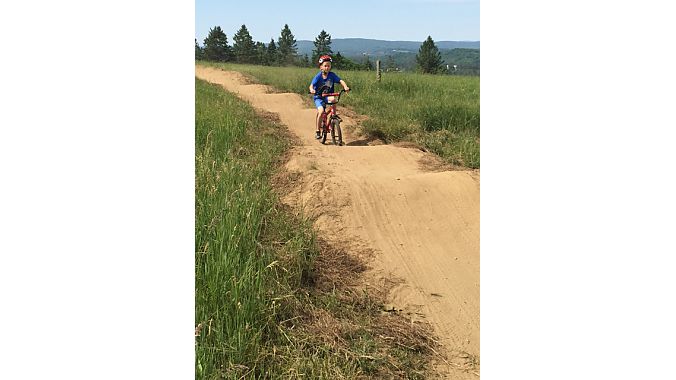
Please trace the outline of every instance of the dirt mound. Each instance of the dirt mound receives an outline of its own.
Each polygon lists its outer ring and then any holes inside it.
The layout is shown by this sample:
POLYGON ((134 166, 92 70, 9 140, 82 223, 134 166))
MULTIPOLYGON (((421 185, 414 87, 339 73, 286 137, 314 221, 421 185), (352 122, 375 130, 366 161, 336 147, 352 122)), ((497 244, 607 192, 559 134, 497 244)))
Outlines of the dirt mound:
POLYGON ((273 93, 265 86, 249 84, 241 74, 197 65, 196 77, 219 84, 248 101, 256 108, 279 115, 280 120, 297 136, 298 145, 293 148, 286 168, 295 179, 283 201, 299 213, 314 219, 316 228, 324 239, 337 247, 364 255, 371 268, 367 277, 374 287, 387 280, 398 283, 388 295, 391 308, 408 314, 415 320, 430 322, 448 359, 438 368, 451 378, 477 378, 479 365, 479 293, 479 171, 452 171, 434 156, 415 147, 367 144, 365 139, 355 133, 357 122, 348 112, 342 113, 345 146, 321 145, 314 137, 315 110, 297 94, 273 93))

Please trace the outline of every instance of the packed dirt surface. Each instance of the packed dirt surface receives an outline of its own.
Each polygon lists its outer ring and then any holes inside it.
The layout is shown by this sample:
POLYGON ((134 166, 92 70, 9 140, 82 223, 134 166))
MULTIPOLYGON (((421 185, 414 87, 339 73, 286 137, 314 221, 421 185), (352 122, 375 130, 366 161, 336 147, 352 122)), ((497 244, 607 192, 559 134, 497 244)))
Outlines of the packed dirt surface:
POLYGON ((281 120, 298 139, 300 145, 293 147, 287 168, 290 172, 299 174, 301 185, 284 197, 283 201, 304 215, 314 219, 317 231, 332 244, 363 255, 371 268, 368 287, 392 287, 387 308, 430 323, 447 359, 439 364, 440 377, 459 379, 477 379, 479 375, 480 340, 479 229, 479 171, 448 170, 434 155, 415 148, 389 145, 368 145, 364 137, 359 137, 356 119, 340 108, 345 146, 334 146, 328 142, 324 145, 314 138, 315 108, 297 94, 272 93, 268 86, 249 84, 242 74, 196 65, 196 77, 222 86, 259 109, 277 114, 281 120))

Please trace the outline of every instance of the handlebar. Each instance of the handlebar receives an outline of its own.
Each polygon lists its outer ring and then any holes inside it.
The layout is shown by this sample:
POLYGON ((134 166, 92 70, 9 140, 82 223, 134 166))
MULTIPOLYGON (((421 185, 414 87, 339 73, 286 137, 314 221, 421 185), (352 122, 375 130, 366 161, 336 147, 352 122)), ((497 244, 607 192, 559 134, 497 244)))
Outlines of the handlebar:
POLYGON ((316 92, 314 93, 308 91, 308 94, 315 95, 317 95, 321 97, 335 96, 339 96, 344 92, 348 92, 352 90, 352 88, 348 91, 341 89, 341 91, 337 93, 331 93, 317 94, 316 92))
POLYGON ((319 96, 323 97, 334 96, 339 96, 344 92, 349 92, 343 89, 340 92, 336 93, 328 93, 320 94, 319 96))
MULTIPOLYGON (((335 93, 328 93, 320 94, 308 92, 309 94, 313 95, 317 95, 324 98, 331 96, 337 96, 338 98, 333 102, 329 104, 336 104, 340 98, 341 94, 345 92, 350 92, 343 89, 340 90, 342 91, 335 93)), ((352 90, 351 88, 350 91, 352 90)))

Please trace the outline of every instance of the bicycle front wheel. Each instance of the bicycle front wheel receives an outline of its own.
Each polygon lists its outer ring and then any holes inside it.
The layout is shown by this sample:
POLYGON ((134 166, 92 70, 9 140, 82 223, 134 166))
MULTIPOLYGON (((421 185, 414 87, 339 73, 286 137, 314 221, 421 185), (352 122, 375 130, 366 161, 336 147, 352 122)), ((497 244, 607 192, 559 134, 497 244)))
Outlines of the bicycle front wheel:
POLYGON ((334 145, 338 145, 342 146, 343 144, 341 127, 340 126, 340 121, 336 119, 332 120, 332 138, 334 145))

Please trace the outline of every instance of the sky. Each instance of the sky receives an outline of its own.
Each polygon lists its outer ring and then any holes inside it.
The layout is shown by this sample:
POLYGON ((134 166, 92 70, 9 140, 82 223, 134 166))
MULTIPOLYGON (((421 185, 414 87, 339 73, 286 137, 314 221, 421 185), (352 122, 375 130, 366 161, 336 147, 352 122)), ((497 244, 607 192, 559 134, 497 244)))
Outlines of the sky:
POLYGON ((290 2, 267 0, 251 1, 195 0, 195 37, 201 45, 211 29, 216 26, 220 26, 227 36, 231 45, 233 35, 245 24, 254 41, 267 43, 272 39, 277 40, 284 25, 288 24, 296 40, 314 40, 323 29, 334 38, 363 38, 387 40, 422 41, 429 35, 435 41, 480 41, 479 20, 479 0, 387 0, 363 1, 350 0, 321 2, 304 0, 290 2))

